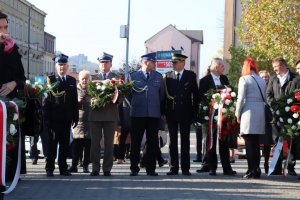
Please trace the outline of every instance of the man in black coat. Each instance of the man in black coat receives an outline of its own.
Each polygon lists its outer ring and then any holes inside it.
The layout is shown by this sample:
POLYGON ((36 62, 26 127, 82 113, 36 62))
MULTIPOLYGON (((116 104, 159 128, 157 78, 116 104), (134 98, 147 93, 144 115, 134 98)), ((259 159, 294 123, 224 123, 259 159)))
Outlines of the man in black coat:
POLYGON ((190 171, 190 127, 193 121, 196 121, 198 111, 199 101, 199 96, 196 75, 194 72, 184 69, 186 56, 179 54, 172 54, 172 60, 174 71, 167 72, 165 75, 166 93, 167 96, 166 101, 166 117, 169 131, 170 141, 169 148, 170 166, 170 170, 166 175, 177 175, 179 170, 178 147, 178 126, 180 131, 181 145, 181 169, 183 175, 191 175, 190 171))
MULTIPOLYGON (((211 101, 204 96, 208 90, 212 89, 216 90, 225 86, 225 85, 229 85, 229 81, 227 77, 223 75, 224 69, 224 64, 222 59, 218 58, 214 58, 211 63, 210 70, 212 72, 201 79, 200 78, 199 87, 200 104, 208 103, 211 101)), ((214 132, 213 139, 213 145, 211 150, 207 151, 207 133, 208 127, 202 127, 202 140, 203 150, 202 167, 196 171, 200 173, 203 172, 210 172, 210 175, 216 175, 217 164, 218 162, 216 152, 216 144, 217 140, 216 131, 214 132)), ((219 152, 224 174, 229 175, 233 175, 237 173, 232 170, 230 163, 229 149, 227 140, 219 140, 219 152)))
MULTIPOLYGON (((299 76, 298 76, 290 71, 287 67, 287 63, 284 58, 280 57, 275 57, 272 61, 272 65, 273 69, 276 74, 270 78, 269 83, 267 89, 267 100, 268 104, 272 107, 277 100, 278 100, 285 95, 287 95, 291 93, 295 89, 295 85, 299 84, 300 83, 296 80, 299 80, 299 76)), ((296 176, 295 168, 297 148, 295 141, 292 146, 291 153, 291 158, 292 158, 289 162, 287 167, 289 175, 296 176)), ((279 158, 277 163, 275 169, 272 174, 277 175, 282 174, 282 154, 279 158)), ((272 130, 277 130, 277 127, 275 123, 271 125, 274 127, 272 130)))
POLYGON ((47 176, 53 176, 53 172, 55 168, 55 160, 57 152, 57 146, 59 142, 59 149, 58 162, 60 175, 69 176, 72 174, 67 170, 67 165, 66 161, 69 150, 70 138, 70 132, 71 126, 76 127, 78 122, 79 116, 79 110, 78 105, 77 94, 76 79, 68 75, 66 75, 69 67, 68 62, 68 58, 65 54, 61 54, 53 58, 58 76, 48 76, 48 83, 60 82, 58 86, 47 98, 45 102, 45 122, 49 128, 49 141, 48 154, 46 160, 46 170, 47 176))

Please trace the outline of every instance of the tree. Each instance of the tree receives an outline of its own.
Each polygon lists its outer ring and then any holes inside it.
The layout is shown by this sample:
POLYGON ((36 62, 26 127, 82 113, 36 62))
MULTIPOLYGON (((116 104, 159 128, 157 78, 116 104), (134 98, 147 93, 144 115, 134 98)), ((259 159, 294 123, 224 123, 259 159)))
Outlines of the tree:
POLYGON ((300 0, 241 0, 242 9, 242 13, 240 22, 238 27, 236 30, 243 48, 246 52, 246 56, 254 58, 258 63, 261 69, 270 69, 272 58, 276 56, 283 56, 287 61, 291 67, 294 67, 294 61, 300 58, 300 33, 299 29, 300 27, 299 23, 300 19, 300 0))

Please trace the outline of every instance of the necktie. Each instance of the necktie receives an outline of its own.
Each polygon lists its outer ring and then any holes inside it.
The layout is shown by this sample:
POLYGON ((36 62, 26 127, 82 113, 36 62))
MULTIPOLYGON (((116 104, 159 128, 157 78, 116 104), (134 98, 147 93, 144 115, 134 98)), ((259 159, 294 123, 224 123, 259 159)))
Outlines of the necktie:
POLYGON ((63 75, 61 79, 62 79, 62 82, 65 82, 65 77, 63 75))
POLYGON ((103 74, 103 79, 106 80, 106 73, 103 74))
POLYGON ((149 72, 146 72, 146 78, 148 81, 149 77, 149 72))
POLYGON ((177 82, 181 81, 180 80, 180 73, 177 73, 177 82))

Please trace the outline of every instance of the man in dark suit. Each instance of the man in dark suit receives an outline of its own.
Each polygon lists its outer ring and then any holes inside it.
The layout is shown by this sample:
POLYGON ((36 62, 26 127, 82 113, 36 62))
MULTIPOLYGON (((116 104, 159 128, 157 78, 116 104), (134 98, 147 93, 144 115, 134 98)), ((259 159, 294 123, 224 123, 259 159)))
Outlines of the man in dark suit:
POLYGON ((196 75, 194 72, 184 69, 186 56, 181 54, 172 54, 172 61, 174 70, 166 73, 165 75, 166 93, 166 116, 169 132, 170 139, 169 148, 170 166, 170 170, 166 175, 177 175, 179 170, 178 145, 178 126, 180 131, 181 145, 181 169, 183 175, 191 175, 190 171, 190 127, 193 121, 196 121, 198 111, 199 97, 196 75))
MULTIPOLYGON (((117 123, 119 119, 118 108, 118 104, 111 102, 103 107, 99 108, 92 109, 89 114, 89 121, 91 140, 91 148, 90 152, 92 165, 92 172, 89 174, 92 176, 98 176, 101 167, 100 162, 100 155, 101 149, 100 142, 103 134, 104 138, 104 150, 103 165, 102 167, 104 176, 111 176, 111 171, 113 164, 113 150, 114 146, 113 143, 114 135, 117 123)), ((100 73, 95 77, 93 77, 93 81, 102 81, 108 79, 116 78, 118 76, 110 70, 112 66, 112 62, 113 56, 105 52, 98 57, 100 73)))
MULTIPOLYGON (((294 89, 295 84, 299 84, 298 79, 299 81, 299 76, 298 76, 290 71, 287 67, 287 63, 284 58, 278 56, 278 57, 273 58, 272 63, 273 71, 277 74, 273 76, 270 79, 267 89, 267 101, 270 106, 274 106, 274 102, 275 102, 285 95, 287 95, 291 93, 294 89)), ((293 143, 291 151, 291 158, 292 158, 289 162, 287 167, 289 175, 296 176, 295 167, 296 159, 297 147, 295 143, 293 143)), ((275 169, 272 174, 274 175, 278 175, 282 174, 282 154, 279 158, 277 163, 275 169)), ((273 128, 272 130, 276 130, 278 129, 275 123, 272 124, 273 128)))
POLYGON ((46 160, 46 170, 47 176, 53 176, 53 172, 55 168, 55 160, 57 153, 57 146, 59 142, 58 164, 59 166, 60 175, 66 176, 70 176, 71 174, 67 169, 67 165, 66 161, 69 150, 70 138, 70 132, 71 126, 76 127, 78 122, 79 116, 79 111, 77 97, 77 92, 76 79, 66 74, 69 68, 68 61, 68 56, 61 54, 53 58, 55 65, 57 76, 53 75, 48 77, 48 84, 50 83, 59 82, 59 86, 53 90, 50 94, 45 101, 44 109, 45 111, 45 122, 49 128, 49 139, 48 154, 46 160))
POLYGON ((131 164, 130 169, 131 171, 130 176, 137 176, 139 172, 140 168, 138 165, 140 161, 140 157, 141 143, 144 133, 146 132, 147 146, 147 151, 145 161, 145 166, 147 175, 152 176, 156 176, 159 174, 155 172, 156 166, 156 154, 158 147, 158 138, 159 122, 161 115, 161 109, 160 105, 164 97, 164 88, 163 77, 159 72, 155 71, 156 57, 156 53, 150 53, 142 56, 142 66, 140 70, 135 72, 131 73, 130 77, 134 84, 132 91, 131 108, 130 113, 132 126, 131 129, 131 149, 130 160, 131 164))
MULTIPOLYGON (((211 63, 210 69, 210 73, 201 79, 200 78, 199 87, 200 104, 205 102, 205 104, 211 101, 205 97, 206 92, 211 89, 218 90, 216 89, 221 88, 225 85, 229 85, 229 81, 227 77, 223 75, 224 69, 224 64, 222 59, 218 58, 214 58, 211 63)), ((202 128, 202 140, 203 150, 202 167, 196 171, 200 173, 203 172, 210 172, 209 175, 216 175, 217 165, 218 161, 216 153, 216 144, 217 140, 216 131, 214 132, 213 139, 213 145, 211 150, 207 151, 207 135, 208 127, 204 126, 202 128)), ((237 173, 232 170, 230 163, 229 149, 227 140, 225 141, 219 140, 219 152, 223 169, 223 173, 227 175, 233 175, 237 173)))

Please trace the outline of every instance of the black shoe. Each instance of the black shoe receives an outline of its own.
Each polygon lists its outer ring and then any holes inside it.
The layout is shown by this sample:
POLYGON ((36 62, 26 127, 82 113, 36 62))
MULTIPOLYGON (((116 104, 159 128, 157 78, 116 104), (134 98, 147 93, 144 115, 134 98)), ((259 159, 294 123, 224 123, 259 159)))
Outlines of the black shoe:
POLYGON ((269 170, 269 166, 268 163, 265 163, 264 166, 265 173, 268 174, 269 170))
POLYGON ((90 176, 99 176, 99 172, 95 171, 94 171, 90 173, 90 176))
POLYGON ((138 172, 134 171, 131 171, 130 176, 138 176, 138 172))
POLYGON ((274 171, 270 174, 273 175, 282 175, 282 172, 280 171, 274 171))
POLYGON ((231 159, 230 162, 231 163, 235 163, 235 159, 231 159))
POLYGON ((32 161, 32 165, 37 165, 37 159, 33 159, 32 161))
POLYGON ((76 172, 78 172, 78 168, 73 166, 72 166, 67 170, 70 172, 78 173, 76 172))
POLYGON ((245 179, 249 179, 254 178, 254 176, 252 172, 250 172, 246 173, 243 177, 245 179))
POLYGON ((174 171, 170 170, 170 171, 165 174, 167 175, 178 175, 178 171, 174 171))
POLYGON ((209 168, 207 166, 203 166, 199 169, 195 171, 199 173, 209 172, 209 168))
POLYGON ((150 176, 158 176, 158 173, 156 172, 147 172, 147 175, 150 176))
POLYGON ((217 175, 215 170, 210 170, 209 173, 209 175, 214 176, 216 176, 217 175))
POLYGON ((236 171, 232 170, 227 170, 222 172, 224 173, 222 174, 227 175, 235 175, 238 173, 236 171))
POLYGON ((194 159, 193 162, 202 162, 202 159, 196 158, 198 159, 194 159))
POLYGON ((190 176, 193 175, 189 172, 191 171, 182 171, 182 175, 190 176))
POLYGON ((53 177, 54 175, 52 171, 46 171, 46 176, 49 177, 53 177))
POLYGON ((83 166, 83 173, 90 173, 88 166, 83 166))
POLYGON ((68 171, 63 171, 59 173, 61 174, 59 175, 66 176, 71 176, 72 174, 68 171))
POLYGON ((164 160, 158 163, 159 165, 159 167, 163 167, 164 165, 168 163, 168 160, 164 160))
POLYGON ((106 176, 111 176, 111 172, 107 171, 106 172, 105 171, 103 175, 106 176))
POLYGON ((294 169, 288 169, 288 174, 291 176, 297 176, 297 174, 294 169))

